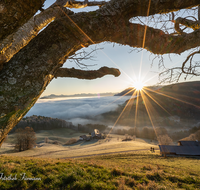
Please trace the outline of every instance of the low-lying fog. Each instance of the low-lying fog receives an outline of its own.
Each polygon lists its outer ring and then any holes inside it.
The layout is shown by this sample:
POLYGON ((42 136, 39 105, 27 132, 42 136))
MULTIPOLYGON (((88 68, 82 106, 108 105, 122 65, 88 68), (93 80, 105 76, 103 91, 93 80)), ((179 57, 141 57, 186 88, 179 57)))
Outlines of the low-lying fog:
POLYGON ((69 121, 70 121, 75 125, 79 124, 78 123, 82 124, 95 123, 101 123, 100 118, 95 116, 103 113, 111 111, 114 111, 118 106, 118 105, 122 104, 128 99, 130 99, 130 96, 121 97, 117 96, 106 96, 108 97, 103 97, 75 98, 43 99, 39 99, 37 102, 31 109, 27 114, 26 116, 38 115, 55 118, 63 119, 69 121))

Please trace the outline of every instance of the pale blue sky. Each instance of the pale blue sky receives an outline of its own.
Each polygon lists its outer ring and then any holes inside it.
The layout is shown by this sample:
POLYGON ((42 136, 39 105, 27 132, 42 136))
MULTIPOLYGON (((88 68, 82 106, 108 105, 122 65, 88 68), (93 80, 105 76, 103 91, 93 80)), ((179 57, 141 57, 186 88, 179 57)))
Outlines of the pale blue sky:
MULTIPOLYGON (((144 50, 138 53, 136 51, 129 53, 133 48, 126 46, 122 46, 115 44, 114 48, 112 43, 102 43, 98 45, 97 44, 97 48, 105 48, 102 50, 98 51, 94 54, 96 58, 94 59, 97 61, 85 61, 84 63, 89 65, 92 64, 97 64, 97 66, 89 67, 87 68, 93 70, 98 69, 103 66, 114 67, 120 69, 121 73, 120 77, 116 77, 109 75, 99 79, 91 80, 83 80, 71 78, 60 78, 54 79, 48 86, 42 95, 42 96, 52 94, 64 94, 71 95, 69 94, 92 93, 115 92, 119 92, 132 85, 132 80, 139 76, 140 66, 142 61, 141 72, 141 76, 144 77, 145 75, 144 81, 149 80, 145 85, 155 85, 158 81, 158 75, 154 72, 159 72, 158 67, 158 59, 156 59, 152 68, 151 67, 152 60, 155 56, 144 50), (153 78, 150 80, 148 79, 153 78)), ((184 60, 187 54, 188 53, 180 55, 171 55, 172 63, 167 55, 164 56, 165 67, 177 66, 181 64, 184 60)), ((69 68, 73 67, 79 69, 74 62, 67 61, 63 66, 69 68)), ((52 4, 53 0, 46 0, 46 6, 52 4)), ((85 8, 84 11, 88 11, 92 8, 85 8)), ((91 46, 86 49, 89 53, 91 46)), ((199 80, 199 78, 193 78, 193 80, 199 80)), ((72 11, 83 11, 78 9, 72 11)))

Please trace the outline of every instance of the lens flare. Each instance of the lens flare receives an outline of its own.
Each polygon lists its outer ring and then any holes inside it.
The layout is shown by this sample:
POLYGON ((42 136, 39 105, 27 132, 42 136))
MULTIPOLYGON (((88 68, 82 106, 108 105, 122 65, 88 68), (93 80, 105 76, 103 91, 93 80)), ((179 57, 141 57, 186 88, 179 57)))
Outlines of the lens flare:
POLYGON ((133 83, 133 87, 138 91, 141 91, 145 85, 144 84, 142 81, 137 81, 133 83))

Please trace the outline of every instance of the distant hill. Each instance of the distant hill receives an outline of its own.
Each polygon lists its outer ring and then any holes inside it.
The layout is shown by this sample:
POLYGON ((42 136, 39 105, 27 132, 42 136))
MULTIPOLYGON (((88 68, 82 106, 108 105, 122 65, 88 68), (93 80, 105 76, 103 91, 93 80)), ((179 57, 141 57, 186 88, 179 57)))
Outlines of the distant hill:
POLYGON ((83 93, 81 94, 67 95, 62 95, 64 94, 60 95, 57 95, 53 94, 46 96, 41 97, 40 99, 51 99, 60 98, 75 97, 85 97, 100 96, 112 96, 116 93, 99 93, 101 94, 93 93, 89 93, 85 94, 87 93, 83 93))
MULTIPOLYGON (((130 125, 134 126, 136 109, 136 104, 137 106, 137 121, 142 125, 147 125, 151 124, 148 113, 147 114, 146 107, 147 107, 152 120, 154 123, 170 125, 170 119, 173 116, 178 116, 182 121, 191 120, 200 120, 200 81, 193 82, 187 82, 168 85, 162 87, 162 88, 155 90, 150 89, 143 93, 146 96, 138 96, 138 105, 137 102, 137 98, 132 98, 130 101, 128 100, 116 110, 115 111, 102 114, 103 118, 108 121, 116 121, 122 111, 126 107, 126 108, 118 123, 124 125, 130 125), (126 106, 127 102, 129 104, 126 106)), ((179 124, 174 123, 174 126, 177 126, 179 124)), ((121 93, 124 94, 127 89, 121 93)))

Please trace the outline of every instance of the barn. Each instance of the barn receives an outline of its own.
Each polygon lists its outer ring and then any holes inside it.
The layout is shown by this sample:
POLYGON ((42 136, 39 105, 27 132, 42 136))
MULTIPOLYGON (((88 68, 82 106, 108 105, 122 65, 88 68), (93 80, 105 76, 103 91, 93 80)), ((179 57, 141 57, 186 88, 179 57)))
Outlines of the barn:
POLYGON ((171 155, 194 156, 200 156, 200 142, 198 141, 178 141, 178 145, 177 146, 169 145, 159 145, 160 153, 163 155, 171 155))

